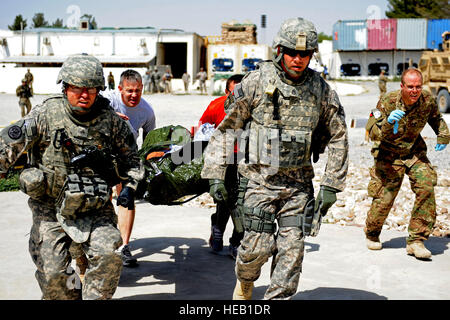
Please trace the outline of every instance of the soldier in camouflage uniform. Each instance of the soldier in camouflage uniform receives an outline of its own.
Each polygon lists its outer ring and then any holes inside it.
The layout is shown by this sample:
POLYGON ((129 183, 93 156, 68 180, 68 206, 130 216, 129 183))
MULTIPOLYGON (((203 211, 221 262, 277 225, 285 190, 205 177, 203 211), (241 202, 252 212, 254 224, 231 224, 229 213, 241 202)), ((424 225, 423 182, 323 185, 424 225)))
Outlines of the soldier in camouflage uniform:
POLYGON ((386 88, 386 84, 388 80, 388 79, 385 75, 385 71, 383 70, 381 70, 378 81, 378 84, 380 92, 380 97, 384 95, 385 94, 387 89, 386 88))
POLYGON ((62 82, 63 94, 52 96, 36 107, 28 115, 0 132, 0 172, 5 173, 23 153, 28 150, 29 166, 20 176, 20 188, 30 196, 28 203, 33 215, 33 222, 30 234, 29 251, 37 268, 36 277, 43 294, 42 299, 111 299, 118 284, 122 266, 120 252, 116 252, 122 241, 119 231, 116 227, 117 220, 111 200, 111 189, 112 183, 93 169, 95 163, 90 162, 75 169, 75 159, 83 159, 89 149, 106 154, 105 162, 114 156, 114 162, 126 187, 119 197, 118 205, 129 206, 134 203, 133 192, 143 175, 143 169, 140 162, 133 136, 128 126, 109 106, 109 101, 99 95, 99 91, 105 89, 102 65, 94 56, 76 55, 66 59, 58 76, 57 83, 62 82), (69 248, 73 242, 79 244, 86 255, 89 262, 81 292, 71 283, 72 275, 67 271, 71 261, 69 248))
POLYGON ((237 164, 241 177, 238 204, 243 217, 244 237, 239 248, 236 263, 237 282, 232 299, 251 299, 253 283, 259 278, 262 265, 272 256, 271 282, 265 294, 264 299, 288 299, 296 293, 302 266, 305 233, 302 224, 306 205, 314 196, 312 180, 314 176, 311 155, 315 161, 328 145, 328 160, 316 204, 323 203, 321 210, 323 216, 336 200, 336 193, 343 190, 348 166, 348 142, 344 111, 336 94, 318 73, 308 68, 311 57, 318 48, 316 29, 312 23, 301 18, 295 18, 284 21, 272 45, 276 53, 273 60, 260 63, 258 69, 247 74, 226 101, 227 115, 215 131, 205 152, 205 163, 201 176, 210 180, 210 193, 217 202, 227 198, 224 182, 227 160, 232 153, 235 139, 240 134, 239 146, 246 156, 237 164))
POLYGON ((412 212, 408 230, 409 235, 407 239, 407 253, 421 259, 431 258, 431 252, 424 247, 423 241, 427 239, 431 233, 436 220, 436 207, 434 190, 437 180, 437 174, 428 160, 426 144, 420 134, 427 122, 437 134, 436 152, 443 150, 450 141, 450 132, 430 92, 422 91, 422 73, 416 69, 408 69, 402 74, 401 90, 388 93, 381 98, 376 109, 372 110, 366 128, 371 138, 374 142, 372 152, 376 164, 370 170, 371 179, 368 186, 368 195, 373 198, 372 204, 367 216, 365 230, 368 249, 379 250, 383 247, 379 239, 382 228, 401 186, 405 173, 409 176, 412 191, 416 194, 416 198, 412 212))
POLYGON ((21 109, 21 117, 23 117, 31 111, 32 106, 29 98, 33 96, 30 88, 27 83, 27 80, 24 78, 21 85, 17 87, 16 92, 16 94, 19 98, 19 105, 21 109))

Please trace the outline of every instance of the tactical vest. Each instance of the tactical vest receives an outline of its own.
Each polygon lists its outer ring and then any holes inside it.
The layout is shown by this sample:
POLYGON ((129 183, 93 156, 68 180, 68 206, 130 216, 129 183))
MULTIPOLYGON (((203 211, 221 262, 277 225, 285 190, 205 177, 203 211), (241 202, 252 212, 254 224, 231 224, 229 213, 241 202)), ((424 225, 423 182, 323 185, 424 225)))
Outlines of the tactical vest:
POLYGON ((88 146, 94 146, 111 149, 111 124, 110 115, 106 112, 102 112, 94 119, 89 122, 79 122, 70 115, 65 104, 68 103, 62 96, 57 98, 51 98, 46 101, 47 106, 46 110, 47 130, 46 144, 48 144, 42 155, 42 166, 39 168, 45 172, 48 187, 46 192, 49 197, 56 198, 63 186, 68 174, 72 174, 70 162, 72 156, 67 148, 61 145, 59 140, 60 130, 64 130, 73 143, 76 151, 79 152, 88 146))
POLYGON ((289 85, 283 82, 276 73, 276 69, 272 63, 261 64, 261 75, 259 86, 263 91, 260 102, 252 111, 252 119, 250 123, 248 150, 249 162, 283 168, 298 168, 311 165, 311 149, 312 133, 318 124, 320 113, 320 92, 312 86, 313 81, 306 81, 300 85, 296 86, 289 85))

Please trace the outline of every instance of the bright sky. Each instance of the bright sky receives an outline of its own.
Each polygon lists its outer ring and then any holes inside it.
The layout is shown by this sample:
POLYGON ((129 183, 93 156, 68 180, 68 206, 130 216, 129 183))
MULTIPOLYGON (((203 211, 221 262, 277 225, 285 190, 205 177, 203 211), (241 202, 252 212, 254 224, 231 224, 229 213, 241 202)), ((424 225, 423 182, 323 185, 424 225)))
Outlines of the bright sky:
POLYGON ((16 15, 21 14, 27 21, 28 27, 31 27, 33 17, 35 13, 42 12, 49 23, 53 23, 57 18, 63 19, 64 25, 73 22, 78 13, 94 15, 98 27, 147 27, 181 29, 187 32, 194 32, 202 36, 221 34, 221 23, 236 20, 241 23, 248 20, 257 25, 258 42, 270 44, 280 25, 285 19, 298 16, 306 18, 314 23, 318 31, 331 35, 333 23, 340 20, 385 18, 388 0, 343 0, 339 1, 331 0, 196 0, 130 0, 126 1, 110 0, 1 0, 0 11, 0 29, 8 29, 8 25, 12 24, 16 15), (265 13, 267 17, 267 29, 261 29, 261 17, 265 13))

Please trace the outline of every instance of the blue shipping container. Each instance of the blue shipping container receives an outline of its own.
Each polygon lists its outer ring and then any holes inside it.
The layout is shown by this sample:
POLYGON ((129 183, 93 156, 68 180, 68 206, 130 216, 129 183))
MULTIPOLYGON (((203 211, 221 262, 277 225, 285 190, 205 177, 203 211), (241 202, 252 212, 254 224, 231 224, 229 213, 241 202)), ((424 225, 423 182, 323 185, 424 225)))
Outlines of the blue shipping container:
POLYGON ((333 51, 352 51, 367 50, 367 27, 366 20, 347 20, 336 22, 333 26, 333 51))
POLYGON ((427 44, 427 48, 430 49, 439 49, 439 44, 442 44, 442 33, 446 31, 450 31, 450 19, 433 19, 428 21, 427 44))
POLYGON ((427 35, 427 19, 397 19, 397 49, 410 50, 421 50, 426 49, 427 35))

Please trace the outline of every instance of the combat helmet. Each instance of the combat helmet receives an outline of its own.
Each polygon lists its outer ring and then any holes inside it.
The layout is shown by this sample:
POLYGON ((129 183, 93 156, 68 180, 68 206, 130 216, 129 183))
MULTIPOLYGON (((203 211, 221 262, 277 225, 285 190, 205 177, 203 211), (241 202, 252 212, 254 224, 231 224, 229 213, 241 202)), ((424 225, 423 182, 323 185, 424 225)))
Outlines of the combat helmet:
POLYGON ((86 87, 90 88, 99 87, 103 90, 105 89, 105 79, 101 62, 93 56, 85 54, 78 54, 70 56, 65 60, 59 73, 56 82, 57 84, 61 82, 73 85, 79 87, 86 87))
POLYGON ((307 50, 318 51, 318 41, 317 32, 315 27, 313 23, 309 21, 302 18, 291 18, 284 21, 274 39, 272 46, 276 53, 278 46, 285 47, 290 49, 303 51, 307 50))

